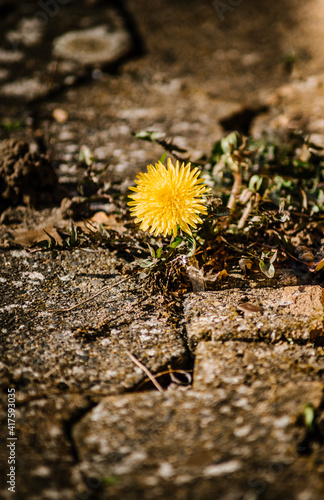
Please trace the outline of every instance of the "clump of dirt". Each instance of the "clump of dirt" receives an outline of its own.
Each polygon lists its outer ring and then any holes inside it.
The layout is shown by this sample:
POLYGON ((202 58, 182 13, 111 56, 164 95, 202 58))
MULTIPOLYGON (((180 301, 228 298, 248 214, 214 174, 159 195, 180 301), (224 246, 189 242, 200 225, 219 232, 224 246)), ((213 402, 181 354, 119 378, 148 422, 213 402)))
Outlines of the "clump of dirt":
POLYGON ((91 214, 89 201, 87 199, 77 196, 76 196, 71 199, 69 198, 63 198, 61 205, 61 213, 63 219, 67 219, 78 220, 87 219, 91 214))
POLYGON ((52 205, 59 200, 58 183, 58 178, 50 162, 46 157, 35 152, 31 152, 28 143, 19 140, 11 139, 7 139, 2 141, 0 148, 0 209, 2 210, 11 206, 24 205, 34 208, 38 208, 52 205))

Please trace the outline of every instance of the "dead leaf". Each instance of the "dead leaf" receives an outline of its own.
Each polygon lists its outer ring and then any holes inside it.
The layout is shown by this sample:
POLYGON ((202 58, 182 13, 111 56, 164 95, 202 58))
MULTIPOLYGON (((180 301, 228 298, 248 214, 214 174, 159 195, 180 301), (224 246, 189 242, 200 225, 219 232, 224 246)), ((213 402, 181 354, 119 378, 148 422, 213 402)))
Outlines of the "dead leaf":
POLYGON ((245 258, 241 258, 239 261, 239 266, 242 271, 245 275, 249 272, 248 271, 252 269, 253 263, 251 259, 245 258))
POLYGON ((246 314, 248 315, 252 315, 258 313, 263 313, 264 311, 263 307, 257 305, 250 302, 245 302, 243 303, 238 305, 237 308, 238 309, 242 311, 246 314))
POLYGON ((211 270, 207 275, 206 273, 205 280, 207 282, 214 282, 218 280, 222 280, 224 278, 228 276, 228 271, 227 273, 226 269, 224 269, 222 270, 215 274, 214 273, 213 275, 211 270))
POLYGON ((123 234, 127 230, 122 223, 117 221, 114 215, 107 215, 104 211, 100 211, 95 213, 91 218, 81 222, 75 224, 77 227, 81 227, 84 231, 89 229, 89 223, 95 227, 99 227, 99 223, 106 227, 105 228, 113 230, 119 233, 119 234, 123 234))
POLYGON ((324 267, 324 258, 317 262, 318 263, 314 262, 308 263, 309 262, 304 262, 307 266, 309 270, 309 271, 313 272, 317 272, 323 269, 324 267))
POLYGON ((14 242, 27 247, 44 240, 49 240, 50 242, 50 237, 46 233, 46 232, 53 237, 58 244, 62 244, 62 239, 55 228, 53 226, 49 226, 39 229, 34 229, 26 231, 18 232, 14 235, 14 242))

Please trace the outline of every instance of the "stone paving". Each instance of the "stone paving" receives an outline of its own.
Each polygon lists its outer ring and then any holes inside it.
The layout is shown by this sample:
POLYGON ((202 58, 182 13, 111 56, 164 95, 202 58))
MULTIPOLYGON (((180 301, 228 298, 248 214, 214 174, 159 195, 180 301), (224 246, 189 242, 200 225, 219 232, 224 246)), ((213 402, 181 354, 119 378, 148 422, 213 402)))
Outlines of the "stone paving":
MULTIPOLYGON (((322 429, 324 354, 322 338, 323 296, 319 285, 192 293, 184 301, 185 330, 169 322, 167 312, 155 296, 155 306, 141 295, 138 280, 127 280, 119 285, 118 260, 105 251, 93 253, 74 251, 59 262, 49 260, 47 254, 29 254, 23 250, 3 258, 3 285, 1 378, 3 387, 15 385, 17 393, 17 433, 19 441, 18 474, 18 498, 129 498, 215 498, 275 498, 320 499, 323 495, 323 477, 324 471, 322 429), (173 381, 160 393, 151 385, 139 386, 146 374, 127 356, 128 351, 154 373, 175 369, 173 381), (59 313, 62 303, 77 303, 97 292, 107 280, 117 285, 106 296, 102 295, 70 312, 59 313), (305 421, 306 409, 312 412, 313 420, 307 427, 305 421), (187 377, 177 377, 177 370, 186 371, 187 377), (187 346, 194 352, 194 369, 192 374, 192 356, 187 346)), ((2 464, 7 452, 2 446, 2 464)))

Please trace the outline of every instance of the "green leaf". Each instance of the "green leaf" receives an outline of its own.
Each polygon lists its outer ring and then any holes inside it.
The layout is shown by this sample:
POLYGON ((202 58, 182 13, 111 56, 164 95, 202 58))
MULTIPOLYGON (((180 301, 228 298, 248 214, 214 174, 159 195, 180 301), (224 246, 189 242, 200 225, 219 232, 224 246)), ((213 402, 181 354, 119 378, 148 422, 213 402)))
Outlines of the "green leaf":
POLYGON ((155 250, 148 244, 147 244, 150 251, 151 257, 154 259, 156 256, 155 250))
POLYGON ((161 259, 161 258, 163 247, 159 247, 156 252, 156 257, 157 259, 161 259))
POLYGON ((209 162, 213 164, 218 163, 220 157, 222 156, 223 152, 221 144, 221 141, 218 141, 215 143, 214 144, 210 155, 209 162))
POLYGON ((183 238, 181 236, 177 236, 169 245, 170 248, 175 249, 183 242, 183 238))
POLYGON ((94 156, 91 151, 89 147, 85 145, 82 145, 80 149, 79 156, 79 161, 83 162, 84 163, 90 168, 94 160, 94 156))
POLYGON ((312 404, 307 403, 307 404, 304 405, 304 409, 303 412, 305 424, 311 432, 314 428, 315 414, 312 404))
POLYGON ((270 258, 270 263, 276 262, 274 261, 276 260, 278 251, 276 250, 275 250, 270 258))
POLYGON ((276 185, 277 189, 286 188, 292 190, 294 189, 294 183, 293 181, 289 179, 285 179, 282 177, 278 175, 276 175, 273 180, 274 181, 274 185, 276 185))
POLYGON ((77 230, 75 225, 71 219, 71 231, 70 242, 70 246, 74 247, 77 242, 78 238, 77 230))
POLYGON ((4 120, 1 125, 6 132, 18 131, 20 129, 22 125, 20 121, 14 122, 9 121, 11 120, 4 120))
POLYGON ((242 139, 240 134, 236 131, 231 133, 227 136, 226 137, 221 139, 221 146, 222 150, 224 153, 228 153, 230 154, 233 150, 238 148, 242 143, 242 139))
POLYGON ((251 191, 255 193, 259 193, 262 197, 265 192, 267 188, 269 181, 269 177, 265 176, 254 175, 250 178, 248 187, 251 191))
POLYGON ((115 476, 103 476, 101 480, 103 485, 107 486, 111 486, 117 484, 119 481, 120 483, 120 478, 115 476))
POLYGON ((163 165, 167 157, 167 152, 164 152, 159 159, 159 160, 163 165))
POLYGON ((189 257, 191 257, 195 254, 196 250, 196 242, 195 238, 190 235, 186 233, 185 234, 186 238, 189 244, 189 251, 186 255, 189 257))
POLYGON ((50 234, 44 229, 43 230, 45 233, 50 239, 50 247, 54 247, 58 244, 57 243, 54 237, 50 234))
POLYGON ((271 262, 267 263, 262 260, 259 261, 259 266, 262 273, 264 274, 269 278, 273 278, 275 274, 275 269, 272 263, 271 262))
POLYGON ((157 262, 156 260, 146 259, 136 259, 137 264, 141 267, 144 268, 149 268, 155 266, 157 262))
POLYGON ((145 140, 149 142, 154 142, 163 138, 164 138, 164 134, 160 132, 154 131, 141 131, 137 133, 133 133, 133 136, 138 139, 145 140))

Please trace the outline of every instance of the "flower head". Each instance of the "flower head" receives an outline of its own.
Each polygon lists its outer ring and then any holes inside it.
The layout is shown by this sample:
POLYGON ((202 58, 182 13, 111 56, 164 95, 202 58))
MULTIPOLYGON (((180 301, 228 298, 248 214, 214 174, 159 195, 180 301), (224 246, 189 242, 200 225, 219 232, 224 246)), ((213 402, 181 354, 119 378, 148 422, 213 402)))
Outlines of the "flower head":
POLYGON ((203 196, 209 189, 203 183, 204 179, 198 177, 200 172, 198 168, 190 169, 191 163, 179 165, 178 160, 174 166, 168 158, 167 169, 160 161, 154 165, 147 166, 148 172, 138 174, 136 181, 137 186, 129 188, 136 193, 128 196, 133 200, 127 204, 131 206, 132 216, 136 217, 135 223, 140 223, 140 228, 144 231, 148 230, 156 236, 161 233, 165 235, 177 235, 178 224, 185 233, 192 235, 190 226, 196 228, 196 223, 203 223, 198 214, 206 214, 207 210, 203 196))

